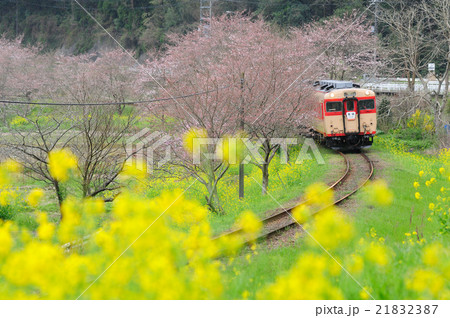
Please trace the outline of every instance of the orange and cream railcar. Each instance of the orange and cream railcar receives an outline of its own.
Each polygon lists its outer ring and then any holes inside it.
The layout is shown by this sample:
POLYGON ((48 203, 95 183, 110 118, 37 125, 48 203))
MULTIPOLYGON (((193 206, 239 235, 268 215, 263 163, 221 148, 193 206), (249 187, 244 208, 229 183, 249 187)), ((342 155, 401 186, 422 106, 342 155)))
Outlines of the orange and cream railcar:
POLYGON ((315 139, 334 149, 356 149, 368 147, 372 145, 374 136, 376 132, 377 119, 375 94, 372 90, 361 89, 359 85, 344 81, 322 80, 315 82, 316 92, 316 102, 312 129, 315 139))

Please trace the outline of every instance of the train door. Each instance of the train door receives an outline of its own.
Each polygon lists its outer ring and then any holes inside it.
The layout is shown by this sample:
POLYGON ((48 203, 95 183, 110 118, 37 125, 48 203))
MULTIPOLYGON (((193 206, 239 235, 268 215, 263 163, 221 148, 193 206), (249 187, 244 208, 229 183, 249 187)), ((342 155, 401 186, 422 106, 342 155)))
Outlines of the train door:
POLYGON ((357 105, 357 101, 355 100, 346 100, 344 103, 344 111, 345 131, 347 133, 356 133, 358 132, 358 128, 357 111, 358 113, 357 105))

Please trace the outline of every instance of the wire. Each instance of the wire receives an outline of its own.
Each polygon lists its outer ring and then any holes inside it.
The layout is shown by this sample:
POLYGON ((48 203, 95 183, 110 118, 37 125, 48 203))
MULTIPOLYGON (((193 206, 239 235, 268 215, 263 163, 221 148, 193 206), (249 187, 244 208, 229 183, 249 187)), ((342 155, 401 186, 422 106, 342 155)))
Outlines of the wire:
POLYGON ((123 102, 114 102, 92 103, 50 103, 32 102, 16 101, 4 100, 0 100, 0 103, 9 104, 29 105, 52 106, 97 106, 120 105, 131 105, 151 103, 170 100, 179 99, 200 95, 205 94, 227 88, 230 86, 226 86, 217 89, 200 92, 190 94, 165 98, 156 99, 139 101, 123 102))

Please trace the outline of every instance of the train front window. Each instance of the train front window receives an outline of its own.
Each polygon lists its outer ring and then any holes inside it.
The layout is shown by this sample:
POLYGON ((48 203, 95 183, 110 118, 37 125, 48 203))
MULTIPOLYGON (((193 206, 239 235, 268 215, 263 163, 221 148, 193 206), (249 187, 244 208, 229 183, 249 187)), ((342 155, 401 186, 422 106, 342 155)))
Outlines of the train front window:
POLYGON ((342 111, 343 105, 342 107, 342 102, 327 102, 326 105, 326 111, 329 112, 337 112, 342 111))
POLYGON ((355 107, 354 102, 353 100, 350 100, 346 102, 346 105, 347 111, 354 111, 355 107))
POLYGON ((375 104, 374 100, 370 99, 372 100, 362 100, 358 101, 358 105, 359 109, 364 110, 371 110, 375 109, 375 104))

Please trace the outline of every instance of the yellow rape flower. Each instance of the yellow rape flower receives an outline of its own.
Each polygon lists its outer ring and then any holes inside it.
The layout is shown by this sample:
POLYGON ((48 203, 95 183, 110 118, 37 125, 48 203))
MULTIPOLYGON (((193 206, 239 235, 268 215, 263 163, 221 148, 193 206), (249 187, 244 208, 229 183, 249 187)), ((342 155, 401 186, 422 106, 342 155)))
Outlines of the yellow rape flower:
POLYGON ((188 152, 192 154, 194 150, 194 146, 198 144, 198 140, 195 139, 206 138, 208 137, 207 132, 205 129, 195 128, 191 128, 189 131, 184 134, 183 139, 183 143, 184 147, 188 152))
POLYGON ((421 185, 417 182, 416 183, 415 181, 413 185, 415 189, 416 189, 421 185))
POLYGON ((96 215, 100 214, 105 213, 105 205, 104 200, 103 200, 99 198, 88 198, 84 200, 84 210, 89 213, 92 214, 96 215))
POLYGON ((347 263, 348 270, 353 274, 358 274, 362 272, 364 267, 364 261, 362 257, 360 255, 352 254, 349 259, 347 263))
POLYGON ((441 254, 443 250, 443 246, 442 245, 438 243, 434 243, 434 244, 427 246, 423 249, 422 259, 424 263, 425 264, 429 266, 434 266, 438 264, 440 257, 441 254))
POLYGON ((419 173, 419 175, 421 178, 424 174, 424 172, 422 169, 419 173))
POLYGON ((429 209, 432 210, 434 210, 435 206, 434 203, 430 203, 429 205, 429 209))
POLYGON ((325 184, 321 183, 316 183, 307 187, 305 197, 309 204, 317 205, 322 206, 327 206, 333 204, 334 198, 333 192, 331 190, 327 190, 328 188, 325 184))
POLYGON ((415 198, 418 200, 421 199, 421 196, 419 192, 416 192, 415 194, 415 198))
POLYGON ((253 213, 249 211, 245 211, 241 216, 238 221, 238 224, 246 234, 250 234, 252 237, 256 237, 256 236, 262 228, 262 224, 260 220, 253 213))
POLYGON ((27 201, 29 205, 33 207, 37 207, 40 201, 44 195, 44 191, 41 189, 33 189, 29 194, 27 198, 27 201))
POLYGON ((21 170, 21 166, 17 162, 10 160, 8 160, 0 164, 0 188, 11 183, 11 174, 15 173, 19 173, 21 170))
POLYGON ((56 228, 54 224, 48 222, 47 217, 45 213, 40 213, 38 219, 38 220, 40 224, 37 230, 38 237, 42 240, 50 240, 53 236, 55 232, 55 228, 56 228))
POLYGON ((348 221, 346 217, 333 208, 332 208, 327 211, 322 212, 316 217, 310 232, 312 239, 309 241, 310 245, 316 246, 318 242, 327 249, 334 249, 351 240, 354 236, 355 231, 353 224, 348 221))
POLYGON ((393 201, 394 197, 392 191, 388 188, 387 183, 383 180, 379 179, 369 184, 369 185, 365 190, 369 195, 369 200, 370 200, 372 204, 379 204, 385 206, 389 206, 393 201))
POLYGON ((406 279, 406 286, 408 289, 416 291, 422 293, 430 293, 433 297, 437 297, 440 293, 444 287, 445 281, 443 277, 434 271, 429 269, 417 269, 410 277, 406 279))
POLYGON ((66 149, 56 150, 52 151, 49 155, 49 171, 52 177, 56 180, 62 182, 66 182, 69 178, 69 171, 76 169, 77 165, 77 160, 71 151, 66 149))
POLYGON ((439 170, 440 173, 443 174, 445 173, 445 170, 442 166, 439 170))
POLYGON ((0 257, 6 255, 10 252, 11 249, 13 244, 13 240, 12 237, 10 233, 10 229, 11 223, 7 222, 8 223, 0 224, 0 257))
POLYGON ((364 287, 364 288, 360 290, 359 295, 362 300, 367 300, 371 297, 369 293, 371 292, 371 289, 367 286, 364 287))
POLYGON ((311 212, 308 206, 304 204, 301 205, 293 209, 292 214, 292 215, 298 223, 302 224, 305 223, 309 220, 311 216, 311 212))
POLYGON ((221 140, 217 147, 216 152, 218 158, 222 158, 226 162, 232 165, 234 164, 238 164, 244 159, 245 153, 245 145, 242 138, 246 136, 242 133, 235 137, 229 136, 224 136, 221 140))
POLYGON ((382 245, 376 243, 372 243, 367 250, 365 255, 369 261, 375 263, 380 266, 385 266, 388 264, 389 260, 388 252, 386 247, 382 245))

